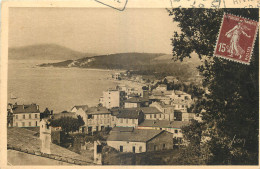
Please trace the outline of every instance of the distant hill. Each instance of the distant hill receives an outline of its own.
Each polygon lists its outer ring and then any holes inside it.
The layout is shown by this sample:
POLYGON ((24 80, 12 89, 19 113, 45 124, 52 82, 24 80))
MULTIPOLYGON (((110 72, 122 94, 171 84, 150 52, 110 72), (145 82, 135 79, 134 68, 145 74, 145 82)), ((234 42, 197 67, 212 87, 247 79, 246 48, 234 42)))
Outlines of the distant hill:
POLYGON ((69 49, 69 48, 61 46, 54 44, 40 44, 38 45, 34 45, 22 47, 17 47, 9 48, 8 55, 9 59, 14 60, 67 60, 72 59, 72 60, 81 58, 86 57, 94 56, 96 54, 87 53, 83 53, 69 49))
POLYGON ((78 59, 72 60, 68 60, 56 63, 49 63, 40 65, 40 66, 44 66, 65 67, 70 67, 91 68, 112 69, 134 69, 141 66, 153 64, 155 58, 163 55, 165 54, 155 53, 119 53, 115 54, 105 55, 101 55, 90 57, 85 57, 78 59))
POLYGON ((198 66, 198 62, 190 62, 189 60, 182 62, 179 61, 175 62, 172 60, 172 56, 170 54, 154 53, 119 53, 115 54, 105 55, 101 55, 90 57, 85 57, 80 59, 61 61, 63 62, 41 64, 40 66, 45 67, 51 66, 52 67, 65 67, 69 68, 70 67, 87 68, 110 69, 115 69, 132 70, 135 74, 148 75, 155 75, 160 77, 165 76, 171 75, 186 79, 197 74, 196 66, 198 66))

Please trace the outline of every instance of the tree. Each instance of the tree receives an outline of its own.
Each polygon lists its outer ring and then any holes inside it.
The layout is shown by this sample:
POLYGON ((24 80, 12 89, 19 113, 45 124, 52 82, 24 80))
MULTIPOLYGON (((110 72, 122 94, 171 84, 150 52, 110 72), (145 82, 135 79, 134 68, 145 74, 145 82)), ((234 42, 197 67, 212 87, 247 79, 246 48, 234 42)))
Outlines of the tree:
POLYGON ((79 127, 84 125, 85 124, 81 116, 78 115, 77 118, 75 118, 68 116, 63 116, 57 119, 54 119, 50 120, 50 125, 54 127, 61 127, 62 129, 62 131, 66 132, 68 134, 70 132, 74 132, 79 130, 79 127))
POLYGON ((203 150, 201 145, 197 143, 200 153, 211 154, 210 158, 205 161, 209 164, 258 164, 258 126, 259 100, 258 96, 259 86, 259 62, 258 58, 259 54, 259 47, 258 36, 255 44, 250 65, 245 65, 227 60, 217 57, 213 57, 213 53, 222 19, 224 12, 230 13, 255 20, 258 20, 258 9, 174 9, 168 10, 169 15, 173 17, 174 22, 178 22, 181 32, 175 32, 172 39, 173 51, 173 59, 183 61, 184 58, 191 58, 194 51, 203 62, 198 68, 204 78, 203 82, 203 86, 208 88, 209 93, 199 100, 200 106, 196 106, 204 109, 206 111, 203 114, 204 125, 202 133, 207 133, 210 139, 203 145, 207 145, 207 151, 203 150))

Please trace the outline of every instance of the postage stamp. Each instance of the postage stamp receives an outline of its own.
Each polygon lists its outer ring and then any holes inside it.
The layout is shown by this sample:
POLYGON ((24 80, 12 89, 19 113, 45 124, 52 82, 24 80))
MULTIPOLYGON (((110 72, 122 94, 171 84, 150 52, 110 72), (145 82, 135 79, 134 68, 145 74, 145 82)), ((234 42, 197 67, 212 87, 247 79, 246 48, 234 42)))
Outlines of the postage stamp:
POLYGON ((123 11, 125 8, 128 0, 95 0, 95 1, 107 6, 120 11, 123 11))
POLYGON ((215 48, 214 55, 220 57, 230 60, 249 65, 253 49, 256 36, 258 28, 258 22, 252 20, 237 16, 225 13, 223 17, 222 24, 220 28, 219 34, 215 48))

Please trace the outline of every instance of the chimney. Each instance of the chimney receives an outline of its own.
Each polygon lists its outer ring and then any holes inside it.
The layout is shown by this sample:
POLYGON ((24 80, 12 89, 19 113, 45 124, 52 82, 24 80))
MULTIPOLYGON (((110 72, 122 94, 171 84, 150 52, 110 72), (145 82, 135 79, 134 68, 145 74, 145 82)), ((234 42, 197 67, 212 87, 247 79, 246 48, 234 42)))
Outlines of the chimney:
POLYGON ((51 154, 51 148, 50 150, 51 140, 51 127, 47 125, 49 125, 47 120, 46 119, 42 119, 40 122, 40 131, 41 147, 41 152, 47 154, 51 154))

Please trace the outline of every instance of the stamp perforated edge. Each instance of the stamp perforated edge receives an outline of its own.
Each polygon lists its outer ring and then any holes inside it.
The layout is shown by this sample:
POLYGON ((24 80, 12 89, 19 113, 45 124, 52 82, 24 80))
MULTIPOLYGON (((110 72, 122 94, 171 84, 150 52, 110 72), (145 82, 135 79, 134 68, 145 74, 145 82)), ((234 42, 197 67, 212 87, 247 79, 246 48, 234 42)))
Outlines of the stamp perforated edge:
POLYGON ((251 59, 253 52, 257 35, 258 30, 259 26, 259 22, 252 19, 251 19, 244 17, 243 17, 239 15, 238 16, 236 15, 224 12, 220 28, 219 29, 218 38, 217 38, 214 50, 213 56, 222 58, 227 60, 232 61, 239 63, 245 64, 246 65, 250 65, 251 59), (257 22, 256 30, 254 34, 254 38, 252 46, 252 49, 250 54, 249 61, 247 62, 245 62, 241 60, 232 59, 225 57, 224 56, 215 54, 216 52, 218 41, 219 43, 220 32, 222 29, 223 24, 224 20, 224 18, 226 14, 228 15, 232 15, 237 17, 242 18, 246 20, 251 20, 257 22))

